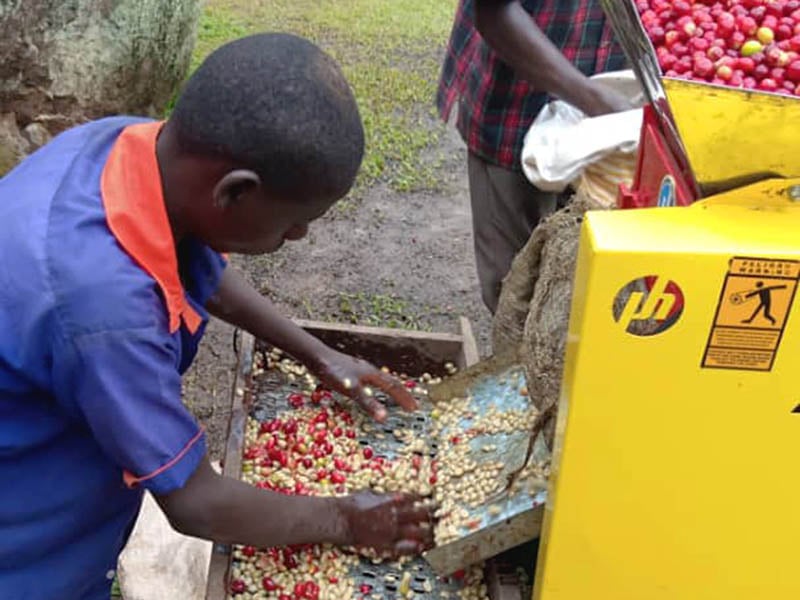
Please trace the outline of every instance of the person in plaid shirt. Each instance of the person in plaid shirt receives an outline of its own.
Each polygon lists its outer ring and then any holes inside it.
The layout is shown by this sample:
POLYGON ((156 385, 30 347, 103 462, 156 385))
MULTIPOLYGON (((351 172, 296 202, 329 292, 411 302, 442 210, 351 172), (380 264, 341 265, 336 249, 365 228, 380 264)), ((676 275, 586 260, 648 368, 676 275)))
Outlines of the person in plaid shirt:
POLYGON ((437 105, 442 118, 448 122, 453 106, 458 102, 457 127, 468 148, 468 170, 477 268, 483 301, 494 315, 502 282, 514 257, 526 242, 539 220, 555 209, 557 197, 533 187, 521 172, 521 155, 524 137, 535 118, 551 97, 560 98, 592 116, 629 109, 630 105, 626 98, 590 80, 588 75, 625 68, 626 56, 613 38, 611 29, 598 0, 459 0, 437 96, 437 105))

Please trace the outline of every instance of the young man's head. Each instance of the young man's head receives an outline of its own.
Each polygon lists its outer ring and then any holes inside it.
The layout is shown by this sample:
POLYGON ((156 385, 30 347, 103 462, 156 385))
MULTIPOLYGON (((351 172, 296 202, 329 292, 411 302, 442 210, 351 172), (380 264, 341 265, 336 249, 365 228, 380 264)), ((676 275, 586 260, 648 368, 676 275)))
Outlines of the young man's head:
POLYGON ((303 238, 311 221, 323 215, 333 203, 344 196, 352 186, 364 153, 364 134, 356 102, 345 79, 335 62, 311 42, 288 34, 270 33, 255 35, 226 44, 210 55, 188 81, 158 142, 158 155, 167 206, 174 227, 181 233, 191 233, 221 252, 258 253, 276 251, 284 241, 303 238))

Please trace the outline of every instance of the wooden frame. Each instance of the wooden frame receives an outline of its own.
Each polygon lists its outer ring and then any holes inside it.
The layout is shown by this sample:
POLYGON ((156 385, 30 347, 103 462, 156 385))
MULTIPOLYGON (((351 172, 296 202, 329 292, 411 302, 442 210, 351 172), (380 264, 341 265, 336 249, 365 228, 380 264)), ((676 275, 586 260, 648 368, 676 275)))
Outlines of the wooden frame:
MULTIPOLYGON (((392 359, 394 369, 400 370, 397 363, 427 361, 431 372, 435 372, 443 362, 451 361, 461 369, 477 363, 480 357, 468 318, 460 317, 460 334, 433 333, 300 320, 294 322, 326 343, 345 352, 362 355, 377 364, 392 359)), ((249 385, 256 342, 250 334, 242 333, 238 347, 236 372, 231 397, 232 407, 222 465, 224 476, 240 478, 246 421, 252 400, 249 385)), ((231 547, 214 543, 210 561, 206 594, 206 600, 225 600, 227 596, 226 582, 231 560, 231 547)), ((516 586, 509 583, 509 576, 498 577, 498 566, 492 565, 487 571, 487 583, 494 600, 520 600, 521 596, 516 586)))
POLYGON ((390 359, 400 363, 392 366, 399 371, 403 370, 403 362, 413 355, 417 365, 420 358, 431 362, 431 373, 441 366, 442 361, 450 361, 462 369, 477 363, 480 357, 468 318, 460 317, 460 334, 437 333, 321 322, 302 320, 294 321, 327 344, 344 352, 364 356, 376 364, 382 364, 390 359), (391 349, 391 356, 386 355, 386 349, 391 349))
MULTIPOLYGON (((253 336, 246 332, 241 335, 237 351, 237 362, 231 394, 231 411, 222 462, 222 475, 236 479, 240 478, 248 410, 251 400, 250 392, 247 385, 251 376, 255 343, 253 336)), ((231 548, 227 545, 213 543, 207 581, 206 600, 225 600, 227 596, 226 582, 231 560, 231 548)))

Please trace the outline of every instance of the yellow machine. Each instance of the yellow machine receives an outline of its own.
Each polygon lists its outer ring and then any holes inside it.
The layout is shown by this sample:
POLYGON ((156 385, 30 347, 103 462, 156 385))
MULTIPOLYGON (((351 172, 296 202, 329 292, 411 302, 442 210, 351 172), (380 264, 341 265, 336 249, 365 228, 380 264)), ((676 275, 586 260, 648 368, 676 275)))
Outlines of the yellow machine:
MULTIPOLYGON (((800 540, 800 478, 795 465, 800 458, 800 303, 797 297, 800 261, 800 100, 679 81, 662 81, 647 68, 654 62, 628 28, 616 27, 652 100, 649 109, 659 112, 672 143, 650 144, 649 149, 681 146, 683 158, 673 162, 684 166, 701 200, 685 206, 590 213, 585 217, 580 244, 551 476, 533 600, 799 600, 800 574, 796 558, 800 540)), ((623 24, 635 12, 626 2, 603 2, 615 20, 623 24)), ((660 165, 642 163, 639 167, 659 174, 660 165)))
POLYGON ((552 474, 534 596, 538 600, 725 600, 744 599, 787 600, 800 598, 800 576, 795 559, 800 533, 800 484, 795 465, 800 453, 800 322, 793 309, 800 270, 800 206, 789 195, 800 192, 800 180, 761 184, 686 208, 658 208, 588 214, 581 239, 552 474), (651 280, 650 290, 638 285, 645 277, 651 280))

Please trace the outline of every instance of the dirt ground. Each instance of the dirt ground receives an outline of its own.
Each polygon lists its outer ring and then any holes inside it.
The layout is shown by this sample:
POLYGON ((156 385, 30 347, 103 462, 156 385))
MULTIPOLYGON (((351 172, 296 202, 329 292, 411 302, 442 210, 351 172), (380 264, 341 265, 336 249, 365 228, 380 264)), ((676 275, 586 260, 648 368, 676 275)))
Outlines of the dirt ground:
MULTIPOLYGON (((289 316, 319 320, 402 326, 435 331, 458 332, 458 315, 469 317, 481 350, 488 353, 490 318, 480 299, 474 265, 464 145, 456 132, 450 127, 437 146, 428 153, 439 161, 441 190, 434 192, 400 193, 381 183, 363 191, 362 198, 343 210, 335 210, 313 226, 307 240, 285 245, 277 254, 261 257, 235 257, 233 264, 244 271, 254 284, 272 298, 289 316)), ((227 430, 234 361, 232 328, 222 323, 212 322, 192 369, 184 379, 184 400, 207 428, 210 451, 215 458, 219 457, 227 430)))

